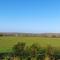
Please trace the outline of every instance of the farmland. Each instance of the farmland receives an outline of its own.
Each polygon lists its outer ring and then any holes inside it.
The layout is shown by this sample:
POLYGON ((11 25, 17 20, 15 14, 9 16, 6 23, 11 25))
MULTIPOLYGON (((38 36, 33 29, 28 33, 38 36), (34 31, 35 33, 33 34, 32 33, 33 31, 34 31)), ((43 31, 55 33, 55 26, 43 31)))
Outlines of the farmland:
POLYGON ((56 47, 60 47, 60 38, 48 38, 36 37, 17 37, 5 36, 6 37, 2 36, 4 37, 0 37, 0 52, 2 52, 11 51, 13 46, 18 42, 25 42, 27 46, 28 45, 29 46, 34 43, 39 44, 41 46, 45 46, 50 45, 56 47))

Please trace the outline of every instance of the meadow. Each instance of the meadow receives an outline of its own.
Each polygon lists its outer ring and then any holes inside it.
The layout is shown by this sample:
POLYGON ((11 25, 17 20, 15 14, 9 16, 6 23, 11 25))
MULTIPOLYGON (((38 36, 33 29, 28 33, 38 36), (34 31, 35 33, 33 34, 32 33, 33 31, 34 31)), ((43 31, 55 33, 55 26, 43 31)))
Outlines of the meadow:
POLYGON ((50 45, 56 47, 60 47, 60 38, 49 38, 37 37, 16 37, 7 36, 3 37, 0 37, 0 52, 4 52, 11 51, 13 46, 18 42, 25 42, 27 44, 25 45, 31 46, 29 45, 36 43, 34 44, 39 44, 40 46, 44 46, 44 47, 48 45, 50 45))

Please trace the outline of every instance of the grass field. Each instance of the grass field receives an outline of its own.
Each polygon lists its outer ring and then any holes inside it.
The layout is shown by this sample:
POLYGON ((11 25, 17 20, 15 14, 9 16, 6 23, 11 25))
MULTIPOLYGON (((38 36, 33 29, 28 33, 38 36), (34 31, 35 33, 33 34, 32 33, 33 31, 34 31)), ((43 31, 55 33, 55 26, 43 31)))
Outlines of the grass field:
POLYGON ((34 43, 38 44, 42 46, 45 46, 50 45, 56 47, 60 47, 60 38, 47 38, 35 37, 10 37, 6 36, 8 37, 0 37, 0 52, 12 51, 11 50, 11 48, 18 42, 24 42, 28 45, 30 45, 34 43))

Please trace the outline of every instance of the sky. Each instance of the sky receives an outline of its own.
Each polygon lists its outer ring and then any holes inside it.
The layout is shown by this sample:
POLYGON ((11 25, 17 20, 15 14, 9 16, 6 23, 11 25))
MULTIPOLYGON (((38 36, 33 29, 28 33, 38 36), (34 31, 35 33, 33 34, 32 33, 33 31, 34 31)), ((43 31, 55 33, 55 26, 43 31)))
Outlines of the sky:
POLYGON ((0 0, 0 32, 17 32, 32 33, 60 33, 60 0, 0 0))

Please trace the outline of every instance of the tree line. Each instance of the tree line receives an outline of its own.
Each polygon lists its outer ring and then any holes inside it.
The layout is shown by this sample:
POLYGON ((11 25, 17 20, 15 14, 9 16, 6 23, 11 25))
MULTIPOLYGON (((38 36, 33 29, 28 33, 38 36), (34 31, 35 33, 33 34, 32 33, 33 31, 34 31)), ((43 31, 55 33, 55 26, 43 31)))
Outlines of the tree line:
POLYGON ((37 34, 31 33, 0 33, 0 37, 3 36, 15 36, 28 37, 48 37, 55 38, 59 38, 60 37, 60 33, 43 33, 39 34, 35 33, 37 34))

